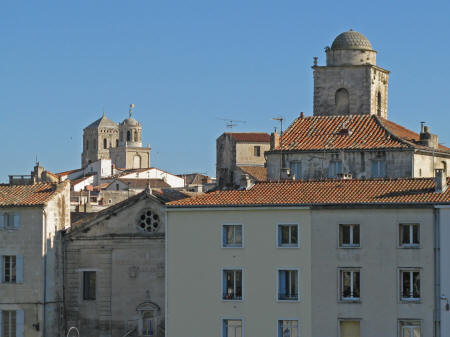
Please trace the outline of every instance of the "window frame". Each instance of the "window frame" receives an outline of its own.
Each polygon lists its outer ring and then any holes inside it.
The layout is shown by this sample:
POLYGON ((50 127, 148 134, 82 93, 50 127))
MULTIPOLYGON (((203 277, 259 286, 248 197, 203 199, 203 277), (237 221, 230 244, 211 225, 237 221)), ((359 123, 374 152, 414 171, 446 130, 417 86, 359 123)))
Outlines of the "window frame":
POLYGON ((7 211, 5 212, 0 212, 0 217, 2 217, 1 222, 0 229, 11 231, 18 230, 20 226, 21 218, 21 217, 20 213, 12 211, 7 211))
MULTIPOLYGON (((244 269, 243 267, 239 267, 233 266, 235 267, 225 267, 221 268, 221 281, 220 290, 221 288, 220 295, 221 301, 226 302, 243 302, 244 300, 244 269), (225 291, 224 287, 225 283, 225 272, 227 271, 241 271, 241 298, 239 299, 228 299, 224 298, 225 291)), ((236 284, 235 283, 234 288, 236 288, 236 284)), ((234 282, 236 283, 235 279, 234 282)))
MULTIPOLYGON (((301 228, 299 223, 290 223, 287 222, 283 223, 277 223, 276 226, 276 247, 285 249, 300 248, 300 228, 301 228), (281 226, 297 226, 297 244, 282 244, 281 241, 281 226)), ((292 237, 290 234, 290 238, 292 237)))
MULTIPOLYGON (((417 268, 411 268, 413 267, 404 268, 402 267, 398 269, 398 277, 399 283, 398 281, 399 301, 401 303, 421 303, 422 299, 422 273, 421 268, 415 267, 417 268), (407 273, 406 272, 412 273, 417 272, 419 273, 419 297, 403 297, 403 273, 407 273)), ((412 290, 411 288, 410 293, 414 294, 414 288, 413 281, 409 281, 412 285, 412 290)), ((413 273, 412 276, 413 278, 413 273)))
POLYGON ((400 222, 398 225, 398 248, 405 249, 416 249, 421 248, 421 223, 415 222, 400 222), (404 244, 402 242, 402 227, 405 226, 415 226, 415 224, 418 228, 418 238, 419 244, 411 243, 412 240, 413 242, 413 231, 410 231, 409 237, 410 237, 410 243, 404 244))
POLYGON ((299 302, 301 301, 300 284, 300 279, 301 275, 300 268, 294 267, 281 267, 276 269, 276 283, 275 296, 276 302, 286 303, 293 302, 299 302), (297 286, 297 299, 280 299, 280 272, 283 271, 296 271, 297 273, 297 283, 296 288, 297 286))
POLYGON ((291 176, 294 172, 296 180, 298 179, 302 179, 303 177, 303 169, 302 164, 303 164, 301 160, 290 160, 289 163, 289 168, 291 176), (299 165, 300 169, 300 175, 297 175, 298 167, 299 165), (295 169, 293 169, 293 167, 294 165, 295 169))
POLYGON ((329 161, 328 174, 328 178, 332 179, 336 179, 338 176, 338 175, 343 173, 343 161, 339 159, 334 159, 329 161), (334 175, 332 174, 333 172, 334 174, 334 175))
POLYGON ((404 337, 403 332, 403 328, 413 328, 417 327, 419 328, 420 336, 422 336, 422 320, 420 319, 399 319, 398 322, 398 336, 400 337, 404 337))
POLYGON ((359 223, 353 222, 355 223, 339 223, 338 226, 338 248, 347 249, 357 249, 361 248, 361 224, 359 223), (351 226, 352 230, 350 231, 350 235, 351 241, 354 237, 354 226, 359 226, 359 244, 352 244, 354 243, 348 244, 342 244, 341 241, 341 228, 343 228, 343 226, 351 226))
POLYGON ((338 335, 339 337, 343 337, 341 333, 341 322, 347 322, 345 321, 354 322, 359 322, 360 332, 360 337, 361 335, 361 326, 362 318, 338 318, 338 335))
POLYGON ((371 159, 370 176, 370 178, 379 179, 383 178, 387 178, 387 160, 384 158, 380 158, 378 159, 371 159), (380 168, 380 164, 383 163, 384 165, 384 175, 380 174, 382 173, 382 169, 380 168), (373 169, 373 165, 376 165, 376 171, 377 174, 374 175, 373 169))
POLYGON ((254 157, 261 157, 261 146, 259 145, 254 145, 254 149, 253 147, 254 151, 253 151, 254 153, 254 157))
POLYGON ((236 248, 240 248, 238 249, 244 248, 244 225, 241 223, 222 223, 221 225, 221 229, 220 233, 221 237, 220 238, 221 244, 221 248, 231 249, 236 248), (241 245, 227 244, 226 244, 224 239, 225 237, 225 227, 227 226, 241 226, 241 245))
POLYGON ((291 337, 299 337, 301 336, 300 325, 300 320, 297 318, 279 318, 277 321, 277 335, 278 337, 282 337, 282 335, 280 335, 280 323, 282 323, 284 321, 296 321, 297 323, 297 336, 292 335, 291 337))
MULTIPOLYGON (((362 285, 361 278, 361 272, 362 268, 360 267, 341 267, 339 268, 338 269, 338 301, 341 303, 361 303, 361 283, 362 285), (343 286, 344 288, 343 279, 343 273, 345 272, 351 272, 351 287, 352 289, 353 287, 353 283, 354 273, 357 272, 359 273, 359 297, 352 297, 344 298, 343 295, 344 291, 343 286)), ((355 292, 354 291, 353 289, 352 290, 351 292, 355 292)))
POLYGON ((221 332, 220 336, 225 337, 227 337, 228 336, 224 334, 225 322, 226 321, 232 320, 237 321, 241 321, 241 336, 243 337, 245 336, 244 331, 245 331, 244 326, 244 318, 242 317, 237 317, 225 316, 220 318, 222 319, 220 320, 221 324, 221 332))

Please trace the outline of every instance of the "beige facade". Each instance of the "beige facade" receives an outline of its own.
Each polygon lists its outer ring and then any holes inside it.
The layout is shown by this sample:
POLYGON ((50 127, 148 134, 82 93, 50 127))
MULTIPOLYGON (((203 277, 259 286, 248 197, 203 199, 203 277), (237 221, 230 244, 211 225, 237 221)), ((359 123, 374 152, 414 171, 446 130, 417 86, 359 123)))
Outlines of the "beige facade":
MULTIPOLYGON (((0 228, 0 249, 1 267, 0 274, 1 278, 0 289, 0 316, 5 319, 3 313, 7 312, 11 313, 9 324, 3 320, 0 330, 8 327, 14 330, 14 336, 21 337, 60 336, 63 326, 63 317, 62 248, 60 231, 70 226, 70 183, 61 183, 56 189, 50 199, 44 205, 16 206, 0 206, 0 217, 4 218, 12 215, 15 219, 13 228, 8 227, 4 222, 0 228), (11 278, 15 273, 15 279, 11 278)), ((21 190, 22 195, 30 187, 24 186, 21 190)))
POLYGON ((168 209, 167 244, 167 335, 172 337, 185 336, 187 327, 202 326, 195 336, 221 336, 223 319, 238 319, 243 321, 243 336, 278 336, 279 320, 298 320, 302 337, 319 336, 340 337, 340 321, 349 321, 359 325, 360 336, 398 336, 402 323, 419 323, 421 336, 433 336, 434 327, 433 314, 435 301, 434 286, 434 254, 433 231, 434 221, 433 208, 299 208, 244 208, 223 207, 202 209, 182 208, 168 209), (277 300, 277 271, 291 268, 299 270, 300 279, 299 286, 300 300, 296 302, 285 302, 277 300), (241 301, 228 301, 221 298, 223 288, 221 274, 223 269, 242 269, 243 292, 241 301), (277 228, 278 224, 299 224, 299 248, 277 248, 277 228), (243 224, 243 248, 223 248, 221 232, 223 224, 243 224), (360 279, 359 299, 351 301, 342 298, 342 271, 358 271, 360 279), (419 272, 420 282, 420 299, 402 299, 402 272, 419 272), (358 224, 360 229, 360 243, 356 248, 340 247, 339 234, 341 224, 358 224), (415 247, 402 247, 399 234, 401 224, 418 224, 420 233, 420 244, 415 247))
POLYGON ((105 336, 111 337, 136 336, 150 335, 157 337, 164 337, 165 315, 164 262, 164 240, 165 217, 161 202, 147 193, 141 193, 75 224, 65 237, 65 296, 66 330, 73 326, 77 328, 82 336, 92 337, 105 336), (95 280, 89 281, 89 276, 95 280))

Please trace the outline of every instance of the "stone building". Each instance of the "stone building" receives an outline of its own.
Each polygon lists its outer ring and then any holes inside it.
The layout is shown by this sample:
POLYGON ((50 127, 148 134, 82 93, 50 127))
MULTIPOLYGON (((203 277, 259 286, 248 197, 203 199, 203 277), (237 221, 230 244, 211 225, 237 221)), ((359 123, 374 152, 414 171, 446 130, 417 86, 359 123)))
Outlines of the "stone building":
POLYGON ((298 179, 319 179, 327 177, 332 178, 342 174, 347 174, 357 178, 369 178, 386 177, 390 178, 409 177, 432 177, 435 169, 440 168, 447 170, 450 164, 450 149, 439 144, 437 135, 430 133, 429 127, 422 124, 419 134, 388 120, 388 71, 376 65, 376 54, 367 38, 355 31, 349 31, 341 34, 335 39, 330 48, 326 48, 326 66, 319 66, 316 59, 313 67, 314 73, 314 115, 306 117, 302 113, 279 138, 277 134, 272 134, 272 148, 266 153, 267 161, 267 179, 272 180, 284 179, 288 176, 298 179))
POLYGON ((142 125, 132 117, 132 108, 135 106, 131 104, 128 118, 118 125, 103 114, 103 116, 85 128, 83 132, 83 148, 81 164, 83 168, 92 163, 102 159, 111 159, 113 164, 118 168, 129 169, 150 168, 150 147, 142 147, 142 125))
POLYGON ((240 181, 242 174, 242 170, 256 172, 254 176, 265 176, 265 158, 264 153, 270 149, 270 135, 266 133, 250 133, 223 133, 216 141, 216 181, 219 188, 234 188, 240 185, 240 181))
POLYGON ((148 189, 141 193, 98 213, 92 213, 74 222, 65 235, 65 271, 64 278, 65 288, 66 328, 73 326, 78 328, 82 336, 90 337, 107 336, 111 337, 134 336, 148 336, 163 337, 165 324, 165 225, 164 196, 148 189))
POLYGON ((69 182, 59 183, 40 183, 21 185, 0 185, 0 337, 26 337, 59 336, 64 328, 63 285, 62 275, 63 265, 63 249, 61 237, 61 232, 70 226, 70 186, 69 182))

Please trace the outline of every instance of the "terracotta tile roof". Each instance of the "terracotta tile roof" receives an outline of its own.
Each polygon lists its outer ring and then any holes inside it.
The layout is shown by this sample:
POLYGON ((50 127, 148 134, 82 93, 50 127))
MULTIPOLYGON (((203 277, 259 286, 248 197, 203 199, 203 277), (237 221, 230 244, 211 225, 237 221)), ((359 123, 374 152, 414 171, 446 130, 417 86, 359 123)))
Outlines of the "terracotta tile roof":
POLYGON ((0 185, 0 207, 5 206, 38 206, 43 205, 53 197, 56 192, 57 184, 53 183, 38 183, 31 185, 0 185))
POLYGON ((419 138, 418 134, 386 119, 381 119, 373 115, 347 115, 343 116, 316 116, 300 117, 295 120, 283 134, 282 139, 282 146, 283 150, 301 150, 306 151, 310 150, 343 149, 404 149, 427 148, 417 144, 419 138))
POLYGON ((77 179, 71 180, 70 183, 72 187, 75 185, 88 179, 92 176, 96 175, 94 174, 89 174, 85 176, 77 179))
POLYGON ((242 190, 219 191, 199 196, 168 203, 169 206, 203 207, 246 206, 282 205, 295 205, 311 206, 318 205, 331 205, 398 204, 419 204, 442 203, 450 204, 450 187, 443 193, 434 193, 435 184, 433 178, 411 178, 409 179, 383 179, 361 180, 360 179, 308 181, 261 182, 257 183, 249 190, 242 190))
POLYGON ((69 174, 74 173, 82 170, 81 168, 79 169, 77 169, 61 172, 53 174, 56 175, 58 177, 66 176, 67 175, 71 175, 69 174))
POLYGON ((224 133, 226 134, 230 134, 236 141, 241 142, 270 142, 270 135, 267 133, 248 132, 246 133, 224 133))
POLYGON ((263 181, 267 180, 267 168, 266 168, 262 166, 238 166, 240 170, 244 173, 248 174, 256 181, 263 181))

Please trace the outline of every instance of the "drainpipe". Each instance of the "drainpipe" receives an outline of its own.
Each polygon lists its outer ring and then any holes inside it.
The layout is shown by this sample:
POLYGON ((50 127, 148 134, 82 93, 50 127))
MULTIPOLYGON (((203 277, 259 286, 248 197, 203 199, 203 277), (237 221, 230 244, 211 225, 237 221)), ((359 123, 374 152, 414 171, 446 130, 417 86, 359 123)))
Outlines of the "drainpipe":
POLYGON ((44 257, 43 276, 43 313, 42 336, 45 337, 46 335, 46 304, 47 272, 46 274, 47 268, 47 218, 47 214, 44 208, 43 212, 44 222, 43 245, 44 243, 43 250, 44 257))
POLYGON ((435 277, 434 284, 434 337, 441 337, 440 324, 440 313, 441 302, 440 298, 441 294, 440 281, 440 208, 434 208, 434 229, 433 227, 434 233, 434 279, 435 277))

